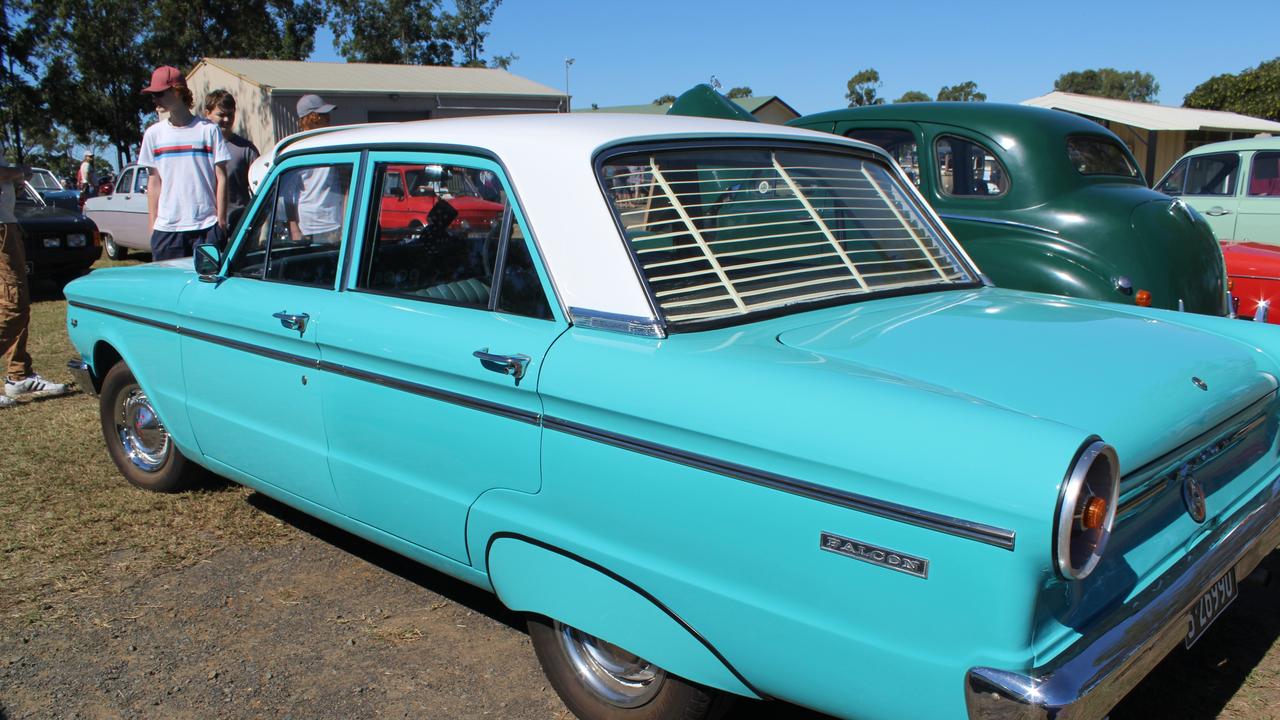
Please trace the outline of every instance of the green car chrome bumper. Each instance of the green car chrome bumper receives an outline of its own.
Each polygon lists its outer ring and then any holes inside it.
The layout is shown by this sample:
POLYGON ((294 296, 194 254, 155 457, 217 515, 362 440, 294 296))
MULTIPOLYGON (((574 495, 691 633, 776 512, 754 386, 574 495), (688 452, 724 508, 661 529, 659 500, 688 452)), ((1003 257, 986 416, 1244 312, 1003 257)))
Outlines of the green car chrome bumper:
POLYGON ((1280 542, 1280 478, 1276 478, 1227 521, 1208 533, 1199 543, 1147 589, 1100 621, 1096 627, 1047 665, 1025 673, 982 667, 970 668, 965 683, 966 701, 969 717, 974 720, 1040 720, 1078 718, 1102 718, 1174 648, 1188 635, 1190 611, 1205 591, 1234 566, 1237 578, 1243 581, 1280 542))

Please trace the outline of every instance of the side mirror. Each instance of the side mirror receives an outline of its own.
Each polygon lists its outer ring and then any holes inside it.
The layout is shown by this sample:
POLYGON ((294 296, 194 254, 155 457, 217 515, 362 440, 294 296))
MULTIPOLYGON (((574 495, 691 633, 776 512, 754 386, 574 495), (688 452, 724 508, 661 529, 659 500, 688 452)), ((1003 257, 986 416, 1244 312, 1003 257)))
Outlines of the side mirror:
POLYGON ((221 268, 223 258, 218 246, 211 244, 201 244, 194 247, 194 266, 199 279, 204 282, 217 282, 222 279, 218 274, 221 268))

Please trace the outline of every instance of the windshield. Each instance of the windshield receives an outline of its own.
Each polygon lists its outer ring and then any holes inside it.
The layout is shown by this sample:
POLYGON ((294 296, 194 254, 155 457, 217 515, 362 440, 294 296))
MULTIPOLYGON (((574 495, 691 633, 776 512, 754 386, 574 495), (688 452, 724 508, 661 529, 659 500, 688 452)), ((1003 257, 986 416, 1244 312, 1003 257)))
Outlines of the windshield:
POLYGON ((601 165, 601 179, 639 267, 668 325, 730 318, 796 304, 877 293, 974 282, 974 278, 943 239, 930 226, 907 191, 885 165, 851 154, 814 150, 729 147, 666 149, 615 155, 601 165))
POLYGON ((38 190, 59 190, 63 189, 53 174, 48 170, 36 168, 33 171, 32 177, 29 181, 34 188, 38 190))

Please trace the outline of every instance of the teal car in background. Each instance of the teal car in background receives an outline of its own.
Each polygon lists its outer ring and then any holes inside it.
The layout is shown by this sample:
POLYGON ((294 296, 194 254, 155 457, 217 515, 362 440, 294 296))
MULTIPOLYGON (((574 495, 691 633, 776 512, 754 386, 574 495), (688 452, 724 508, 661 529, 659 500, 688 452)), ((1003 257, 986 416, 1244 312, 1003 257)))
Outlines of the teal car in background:
POLYGON ((880 145, 898 161, 982 271, 998 286, 1214 315, 1230 315, 1223 258, 1206 221, 1182 203, 1149 189, 1130 151, 1112 132, 1090 120, 1058 110, 994 103, 943 102, 898 104, 842 109, 796 118, 789 125, 828 132, 880 145))
POLYGON ((225 255, 206 245, 191 259, 97 271, 65 288, 78 383, 98 394, 106 447, 125 479, 146 490, 183 490, 198 465, 496 595, 507 607, 528 615, 531 641, 554 689, 585 720, 714 718, 733 697, 778 699, 845 718, 1101 717, 1172 648, 1198 640, 1280 538, 1279 337, 1256 323, 990 287, 901 169, 879 148, 827 133, 703 118, 553 115, 478 118, 339 128, 289 143, 273 162, 225 255), (460 225, 442 195, 421 229, 407 235, 384 214, 391 166, 493 180, 501 215, 489 228, 460 225))

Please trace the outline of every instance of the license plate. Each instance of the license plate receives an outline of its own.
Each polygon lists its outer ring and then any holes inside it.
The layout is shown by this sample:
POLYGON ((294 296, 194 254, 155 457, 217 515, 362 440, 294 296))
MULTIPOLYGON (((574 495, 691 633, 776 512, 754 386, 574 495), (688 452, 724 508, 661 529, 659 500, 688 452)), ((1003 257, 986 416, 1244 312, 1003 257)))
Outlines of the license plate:
POLYGON ((73 248, 82 248, 86 246, 86 236, 83 234, 72 234, 67 236, 67 246, 73 248))
POLYGON ((48 248, 57 248, 61 246, 61 239, 56 237, 47 237, 43 239, 43 247, 48 248))
POLYGON ((1185 647, 1190 648, 1204 633, 1208 628, 1237 597, 1238 591, 1235 568, 1234 567, 1205 591, 1191 609, 1189 631, 1185 639, 1185 647))

